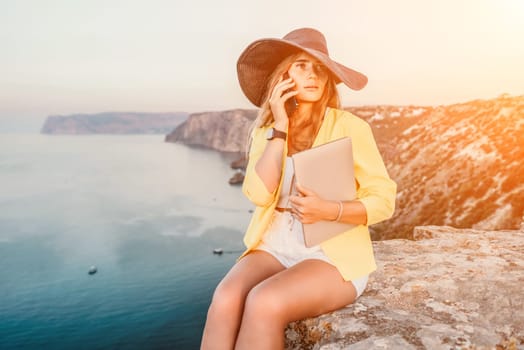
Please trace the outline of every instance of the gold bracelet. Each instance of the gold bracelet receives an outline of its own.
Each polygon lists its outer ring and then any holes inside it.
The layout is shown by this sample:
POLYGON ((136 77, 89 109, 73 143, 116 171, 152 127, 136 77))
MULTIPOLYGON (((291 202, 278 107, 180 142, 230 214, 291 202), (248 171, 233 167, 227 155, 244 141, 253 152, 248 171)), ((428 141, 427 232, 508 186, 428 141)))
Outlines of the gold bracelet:
POLYGON ((334 220, 337 222, 339 221, 342 215, 343 211, 343 205, 342 201, 339 200, 338 202, 339 206, 339 211, 336 219, 334 220))

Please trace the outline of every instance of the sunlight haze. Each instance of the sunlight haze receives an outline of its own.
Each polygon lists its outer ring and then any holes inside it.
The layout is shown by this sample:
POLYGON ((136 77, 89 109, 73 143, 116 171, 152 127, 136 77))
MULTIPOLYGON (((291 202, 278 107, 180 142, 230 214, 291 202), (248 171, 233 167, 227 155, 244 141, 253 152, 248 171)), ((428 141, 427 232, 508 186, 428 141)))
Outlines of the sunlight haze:
POLYGON ((38 130, 47 115, 115 111, 172 112, 177 111, 195 112, 253 107, 243 95, 238 85, 236 74, 236 60, 244 48, 253 41, 265 37, 280 38, 293 29, 311 26, 325 33, 332 59, 366 74, 369 78, 368 86, 357 93, 339 85, 343 105, 388 104, 438 105, 465 101, 478 98, 493 98, 503 93, 524 95, 524 2, 519 0, 367 1, 265 1, 251 2, 238 0, 152 1, 127 1, 107 0, 77 1, 55 0, 44 1, 30 0, 10 1, 0 0, 0 40, 2 51, 0 58, 0 130, 38 130))

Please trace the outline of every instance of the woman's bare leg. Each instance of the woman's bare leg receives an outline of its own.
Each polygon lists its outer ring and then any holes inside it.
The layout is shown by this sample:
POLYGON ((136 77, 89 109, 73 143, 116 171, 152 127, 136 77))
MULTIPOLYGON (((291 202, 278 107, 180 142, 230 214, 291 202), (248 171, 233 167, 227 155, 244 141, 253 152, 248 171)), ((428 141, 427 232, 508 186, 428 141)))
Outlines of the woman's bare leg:
POLYGON ((241 322, 246 297, 251 289, 261 281, 285 269, 272 255, 262 251, 253 251, 235 264, 218 285, 214 293, 212 301, 208 311, 206 323, 202 338, 201 349, 233 349, 241 322))
POLYGON ((317 260, 306 260, 288 269, 282 271, 258 284, 248 294, 235 349, 284 349, 284 330, 289 322, 320 315, 343 307, 353 302, 356 297, 356 291, 352 283, 344 281, 337 269, 333 266, 323 261, 317 260))

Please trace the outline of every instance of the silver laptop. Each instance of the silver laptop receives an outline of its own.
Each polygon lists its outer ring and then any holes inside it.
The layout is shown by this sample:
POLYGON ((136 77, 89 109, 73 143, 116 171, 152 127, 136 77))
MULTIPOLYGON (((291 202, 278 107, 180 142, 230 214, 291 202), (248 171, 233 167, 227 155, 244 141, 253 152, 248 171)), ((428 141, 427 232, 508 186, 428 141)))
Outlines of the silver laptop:
MULTIPOLYGON (((347 201, 356 199, 356 190, 354 174, 354 166, 351 140, 348 136, 340 139, 317 146, 297 153, 292 156, 296 180, 304 187, 311 189, 324 199, 331 200, 340 200, 347 201)), ((303 224, 303 229, 305 244, 308 247, 314 246, 356 226, 355 224, 350 224, 332 221, 321 221, 311 224, 303 224)))

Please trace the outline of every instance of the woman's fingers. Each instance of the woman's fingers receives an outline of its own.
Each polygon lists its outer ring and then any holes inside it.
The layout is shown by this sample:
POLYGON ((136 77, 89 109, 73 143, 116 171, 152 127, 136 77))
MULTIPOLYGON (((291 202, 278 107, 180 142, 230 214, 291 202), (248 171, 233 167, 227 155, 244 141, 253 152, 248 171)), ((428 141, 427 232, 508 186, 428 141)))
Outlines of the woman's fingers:
POLYGON ((290 196, 290 201, 293 212, 298 218, 302 220, 305 213, 305 209, 306 209, 303 202, 303 198, 302 198, 295 196, 290 196))
POLYGON ((300 184, 297 181, 295 184, 296 188, 301 195, 306 196, 316 196, 316 193, 312 190, 308 188, 304 187, 300 184))
POLYGON ((293 215, 298 218, 300 222, 305 223, 312 223, 317 221, 321 219, 319 215, 320 204, 318 196, 311 190, 307 188, 301 186, 300 195, 291 195, 289 198, 292 210, 293 215))
POLYGON ((271 99, 273 100, 284 97, 284 92, 285 94, 286 90, 291 89, 295 84, 295 82, 290 78, 279 82, 275 87, 272 93, 271 99))
POLYGON ((283 101, 286 101, 292 97, 298 95, 298 91, 294 90, 290 90, 282 95, 281 97, 283 101))
MULTIPOLYGON (((286 90, 288 90, 293 88, 296 84, 290 77, 289 79, 288 79, 284 81, 282 87, 281 85, 281 90, 283 90, 281 94, 281 98, 286 92, 290 92, 286 90)), ((293 91, 292 89, 291 91, 293 91)))
POLYGON ((269 100, 269 104, 272 111, 275 121, 278 122, 279 120, 286 121, 288 117, 285 107, 285 102, 297 94, 297 92, 291 88, 296 84, 291 78, 285 79, 282 76, 279 81, 275 86, 272 92, 269 100))

